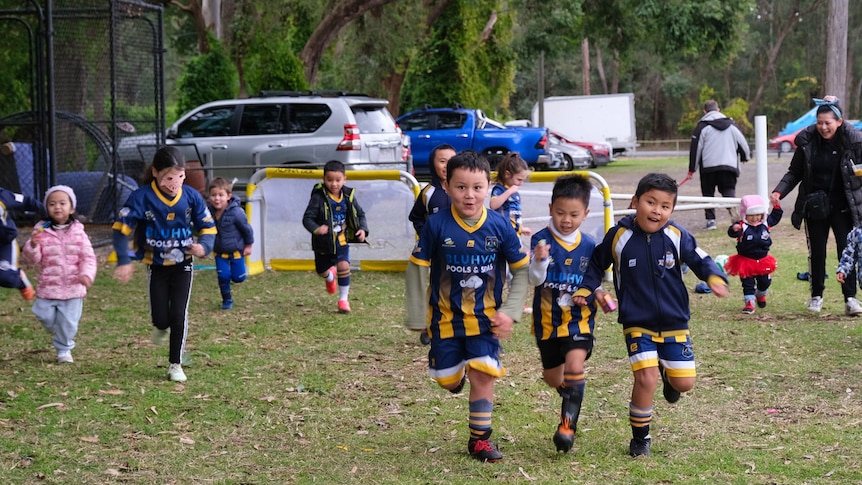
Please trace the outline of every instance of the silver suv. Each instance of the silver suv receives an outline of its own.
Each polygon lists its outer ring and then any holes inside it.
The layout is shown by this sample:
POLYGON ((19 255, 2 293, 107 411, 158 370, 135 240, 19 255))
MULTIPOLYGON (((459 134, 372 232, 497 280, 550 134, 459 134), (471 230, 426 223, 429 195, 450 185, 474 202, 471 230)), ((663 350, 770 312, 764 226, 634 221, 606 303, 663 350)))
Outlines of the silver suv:
POLYGON ((209 159, 211 174, 245 183, 255 171, 264 166, 286 166, 317 169, 329 160, 340 160, 350 169, 407 169, 402 147, 401 134, 387 108, 388 100, 341 92, 263 92, 258 97, 210 102, 200 106, 182 116, 167 132, 167 142, 184 150, 188 160, 209 159))

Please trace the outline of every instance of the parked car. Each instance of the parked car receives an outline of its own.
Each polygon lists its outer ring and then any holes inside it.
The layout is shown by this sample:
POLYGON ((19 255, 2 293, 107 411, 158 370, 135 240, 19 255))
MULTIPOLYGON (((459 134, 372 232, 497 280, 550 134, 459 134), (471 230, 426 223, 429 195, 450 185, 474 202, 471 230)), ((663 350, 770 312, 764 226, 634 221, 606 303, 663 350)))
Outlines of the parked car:
POLYGON ((607 165, 614 160, 613 152, 613 148, 610 143, 604 142, 599 142, 577 141, 572 138, 554 130, 550 130, 550 134, 560 138, 563 142, 579 146, 588 150, 592 157, 590 168, 607 165))
POLYGON ((547 128, 523 127, 508 127, 487 117, 481 109, 469 109, 458 106, 453 108, 426 108, 406 113, 398 118, 397 122, 403 131, 411 137, 414 166, 416 173, 424 175, 429 173, 428 158, 431 151, 437 146, 444 143, 451 145, 458 151, 473 149, 488 156, 492 166, 507 153, 517 151, 530 166, 538 167, 550 165, 550 160, 546 152, 547 128))
POLYGON ((204 104, 183 115, 168 129, 166 143, 181 148, 189 160, 197 160, 209 153, 213 175, 245 182, 258 169, 265 166, 318 167, 331 160, 340 160, 350 169, 407 169, 402 135, 387 108, 388 100, 342 92, 280 92, 262 92, 258 97, 217 101, 204 104))
POLYGON ((795 139, 799 132, 805 128, 800 128, 800 129, 788 134, 777 136, 769 141, 769 149, 777 150, 781 153, 788 153, 796 149, 795 139))
POLYGON ((566 142, 562 138, 551 132, 548 137, 548 151, 554 151, 559 152, 559 156, 552 156, 551 158, 555 163, 546 169, 569 170, 588 168, 593 166, 593 158, 590 152, 586 149, 575 144, 566 142))

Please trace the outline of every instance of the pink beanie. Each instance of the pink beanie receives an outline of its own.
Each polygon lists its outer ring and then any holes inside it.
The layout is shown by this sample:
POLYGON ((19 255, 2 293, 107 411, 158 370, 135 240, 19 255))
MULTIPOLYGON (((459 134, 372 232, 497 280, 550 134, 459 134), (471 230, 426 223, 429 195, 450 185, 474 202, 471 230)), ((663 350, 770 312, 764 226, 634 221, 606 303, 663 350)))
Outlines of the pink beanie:
POLYGON ((68 186, 64 185, 56 185, 51 187, 46 191, 43 204, 47 207, 48 201, 48 197, 53 193, 59 191, 64 193, 68 195, 70 199, 71 203, 72 210, 76 209, 76 196, 72 188, 68 186))
POLYGON ((748 215, 767 214, 767 207, 762 198, 758 195, 746 195, 741 198, 740 214, 744 217, 748 215))

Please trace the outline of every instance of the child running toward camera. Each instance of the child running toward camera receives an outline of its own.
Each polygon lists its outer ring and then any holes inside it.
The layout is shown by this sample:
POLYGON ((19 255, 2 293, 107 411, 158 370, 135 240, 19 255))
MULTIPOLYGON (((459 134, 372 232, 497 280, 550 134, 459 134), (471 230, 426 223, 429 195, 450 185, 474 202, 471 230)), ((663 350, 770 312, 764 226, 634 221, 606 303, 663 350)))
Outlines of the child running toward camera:
POLYGON ((606 233, 601 243, 596 247, 587 270, 573 300, 578 305, 587 305, 587 299, 600 284, 606 269, 612 266, 615 290, 619 304, 618 320, 622 325, 634 381, 629 408, 629 418, 633 437, 629 445, 629 454, 634 457, 650 455, 650 427, 653 411, 653 396, 660 375, 663 382, 663 395, 668 402, 675 402, 695 385, 696 372, 693 349, 689 329, 690 312, 688 291, 682 277, 682 263, 686 264, 700 279, 705 281, 716 296, 723 297, 728 294, 727 280, 708 254, 699 247, 694 237, 686 230, 670 220, 676 203, 678 190, 676 182, 665 174, 649 173, 640 180, 632 200, 635 214, 624 217, 606 233))
POLYGON ((775 258, 768 253, 772 243, 769 230, 781 220, 783 212, 779 204, 774 206, 771 213, 767 215, 767 206, 759 195, 747 195, 741 198, 740 213, 745 219, 734 223, 728 228, 727 235, 737 239, 737 254, 731 255, 724 266, 726 274, 740 277, 744 298, 742 313, 751 314, 755 313, 755 304, 761 308, 766 308, 768 288, 771 284, 771 273, 775 271, 777 264, 775 258))
POLYGON ((323 169, 323 181, 315 185, 303 217, 303 225, 312 235, 312 248, 314 252, 316 272, 325 279, 327 292, 334 295, 337 281, 339 299, 337 304, 339 313, 350 313, 349 294, 351 270, 348 242, 364 242, 369 232, 365 213, 355 198, 355 189, 344 185, 347 180, 345 167, 342 162, 333 160, 326 163, 323 169))
POLYGON ((18 289, 25 300, 30 301, 35 297, 35 291, 23 270, 18 267, 18 258, 20 251, 17 241, 18 229, 16 224, 12 217, 11 211, 30 211, 37 212, 40 216, 45 213, 43 204, 37 200, 28 196, 13 192, 4 188, 0 188, 0 287, 18 289))
POLYGON ((527 227, 522 225, 522 216, 521 197, 518 191, 529 175, 529 168, 527 164, 520 156, 518 152, 509 152, 500 162, 497 166, 497 174, 494 186, 492 187, 489 207, 510 220, 518 235, 530 236, 533 232, 527 227))
MULTIPOLYGON (((572 449, 585 389, 585 363, 593 350, 596 305, 592 302, 584 308, 573 305, 571 296, 577 289, 595 247, 595 241, 579 229, 589 213, 589 203, 592 185, 586 177, 574 175, 557 178, 552 191, 550 208, 550 224, 533 235, 531 240, 532 254, 529 272, 529 283, 534 287, 532 332, 535 337, 542 361, 544 381, 562 397, 559 424, 553 438, 557 450, 567 452, 572 449)), ((596 297, 604 297, 603 292, 596 297)))
POLYGON ((184 155, 177 147, 167 146, 157 150, 151 164, 145 169, 144 184, 130 195, 113 226, 113 242, 118 261, 113 277, 124 284, 131 279, 134 270, 128 253, 129 237, 134 231, 135 257, 147 264, 148 290, 153 327, 152 340, 154 344, 163 344, 169 340, 169 362, 168 377, 171 381, 184 382, 187 378, 181 365, 188 331, 188 309, 194 274, 194 257, 204 258, 212 249, 216 232, 215 224, 204 199, 197 190, 187 190, 183 185, 186 176, 184 155), (193 235, 198 232, 197 241, 193 235))
POLYGON ((427 328, 431 339, 428 361, 430 376, 442 387, 453 393, 460 393, 469 377, 470 382, 468 423, 470 434, 467 447, 470 455, 481 461, 495 462, 502 459, 502 455, 490 440, 492 429, 491 417, 493 409, 495 379, 506 374, 499 360, 500 340, 511 336, 514 321, 520 317, 528 283, 527 278, 528 257, 509 221, 484 206, 490 184, 490 168, 486 159, 475 151, 467 150, 452 157, 448 162, 445 187, 453 203, 428 220, 409 259, 406 276, 407 327, 413 329, 427 328), (503 289, 507 262, 513 274, 507 298, 503 303, 503 289), (430 285, 426 281, 430 269, 430 285))
POLYGON ((56 185, 46 191, 44 204, 49 220, 38 222, 23 249, 24 257, 39 268, 37 279, 36 298, 32 308, 33 313, 47 331, 53 335, 52 342, 57 352, 57 363, 73 363, 71 351, 74 347, 83 307, 83 299, 96 276, 97 264, 96 256, 83 224, 75 218, 76 196, 72 188, 64 185, 56 185))
POLYGON ((225 178, 217 177, 209 185, 209 209, 215 220, 217 231, 213 250, 219 287, 222 298, 221 309, 226 310, 233 309, 233 300, 231 290, 231 282, 238 283, 244 282, 248 274, 244 258, 250 255, 254 241, 252 228, 240 203, 240 199, 232 194, 233 184, 225 178))

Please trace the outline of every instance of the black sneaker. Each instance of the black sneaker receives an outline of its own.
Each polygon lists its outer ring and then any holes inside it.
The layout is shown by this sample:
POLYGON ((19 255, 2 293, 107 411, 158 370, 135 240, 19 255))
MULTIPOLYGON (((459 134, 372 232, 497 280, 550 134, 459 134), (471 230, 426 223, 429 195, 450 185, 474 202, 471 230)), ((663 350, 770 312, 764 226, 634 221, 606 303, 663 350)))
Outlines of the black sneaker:
POLYGON ((556 447, 557 451, 562 451, 567 454, 572 449, 574 442, 575 431, 569 424, 567 419, 563 423, 559 424, 556 432, 553 437, 553 441, 556 447))
POLYGON ((681 397, 681 393, 672 387, 669 382, 664 368, 660 362, 659 364, 659 370, 663 383, 663 395, 666 400, 670 403, 674 403, 678 401, 681 397))
POLYGON ((430 345, 431 341, 431 339, 427 331, 422 331, 420 334, 419 339, 421 344, 424 345, 430 345))
POLYGON ((493 443, 487 439, 481 440, 471 439, 468 443, 468 450, 471 456, 482 462, 497 462, 503 459, 502 454, 498 451, 493 443))
POLYGON ((630 441, 629 455, 633 457, 646 456, 651 456, 650 447, 651 440, 648 438, 642 440, 635 438, 630 441))
POLYGON ((467 376, 465 371, 465 374, 463 375, 461 380, 456 388, 449 390, 449 392, 453 394, 457 394, 461 392, 463 389, 465 385, 467 376))

